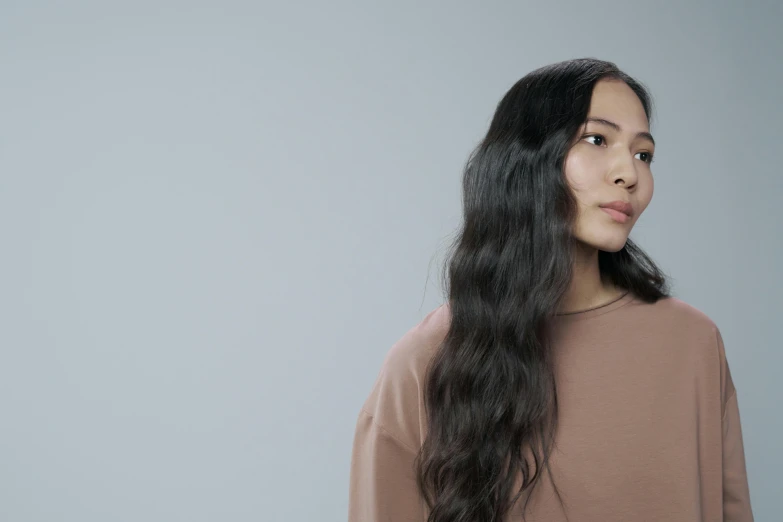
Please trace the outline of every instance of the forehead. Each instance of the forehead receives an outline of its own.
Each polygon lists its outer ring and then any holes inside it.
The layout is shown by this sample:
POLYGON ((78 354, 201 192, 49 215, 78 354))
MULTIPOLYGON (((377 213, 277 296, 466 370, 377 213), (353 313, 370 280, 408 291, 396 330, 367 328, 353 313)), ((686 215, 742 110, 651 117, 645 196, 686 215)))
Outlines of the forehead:
POLYGON ((591 101, 588 117, 599 117, 616 122, 623 128, 633 132, 640 130, 649 130, 649 123, 641 102, 636 94, 626 83, 619 80, 611 80, 606 79, 598 81, 594 88, 591 101))

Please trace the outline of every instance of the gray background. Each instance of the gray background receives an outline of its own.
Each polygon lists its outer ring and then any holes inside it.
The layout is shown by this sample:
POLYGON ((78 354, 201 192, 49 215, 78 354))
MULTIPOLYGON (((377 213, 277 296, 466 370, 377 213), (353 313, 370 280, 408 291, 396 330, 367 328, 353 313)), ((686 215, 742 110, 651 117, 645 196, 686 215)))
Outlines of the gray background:
POLYGON ((772 2, 396 2, 312 2, 281 5, 253 2, 0 2, 0 521, 340 521, 346 518, 348 474, 354 423, 387 349, 441 300, 439 265, 460 216, 459 176, 468 152, 483 135, 498 100, 518 78, 540 65, 585 55, 608 59, 649 85, 657 102, 655 197, 631 235, 672 275, 676 295, 709 315, 722 330, 739 395, 753 504, 758 521, 778 520, 783 465, 779 333, 782 288, 781 71, 783 9, 772 2))

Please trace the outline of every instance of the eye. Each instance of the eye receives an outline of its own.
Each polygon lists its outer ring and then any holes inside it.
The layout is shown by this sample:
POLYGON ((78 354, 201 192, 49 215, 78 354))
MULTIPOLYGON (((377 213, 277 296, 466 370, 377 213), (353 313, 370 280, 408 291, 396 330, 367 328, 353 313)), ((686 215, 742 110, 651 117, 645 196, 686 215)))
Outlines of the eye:
POLYGON ((649 152, 643 151, 644 152, 639 152, 638 154, 646 156, 643 158, 639 158, 643 161, 649 164, 653 163, 653 154, 649 152))
MULTIPOLYGON (((591 134, 583 137, 583 139, 590 140, 596 140, 592 142, 595 145, 600 146, 604 145, 606 140, 605 137, 599 134, 591 134)), ((652 164, 654 155, 651 152, 643 151, 636 154, 644 155, 640 159, 644 162, 648 164, 652 164)))
POLYGON ((605 138, 602 135, 598 134, 591 134, 593 135, 588 135, 583 138, 586 139, 594 139, 598 140, 598 143, 592 143, 599 146, 603 144, 605 142, 605 138))

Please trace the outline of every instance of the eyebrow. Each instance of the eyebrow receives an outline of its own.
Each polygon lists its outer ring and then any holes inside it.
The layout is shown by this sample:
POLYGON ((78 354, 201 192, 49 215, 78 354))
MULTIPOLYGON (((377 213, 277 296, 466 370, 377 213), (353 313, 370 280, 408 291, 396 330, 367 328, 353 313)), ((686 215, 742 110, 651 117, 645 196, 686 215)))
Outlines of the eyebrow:
MULTIPOLYGON (((594 123, 606 125, 612 128, 617 132, 621 132, 621 127, 617 124, 611 121, 602 118, 594 117, 590 117, 584 122, 594 122, 594 123)), ((640 138, 647 139, 655 145, 655 141, 652 135, 648 132, 641 131, 636 134, 635 138, 640 138)))

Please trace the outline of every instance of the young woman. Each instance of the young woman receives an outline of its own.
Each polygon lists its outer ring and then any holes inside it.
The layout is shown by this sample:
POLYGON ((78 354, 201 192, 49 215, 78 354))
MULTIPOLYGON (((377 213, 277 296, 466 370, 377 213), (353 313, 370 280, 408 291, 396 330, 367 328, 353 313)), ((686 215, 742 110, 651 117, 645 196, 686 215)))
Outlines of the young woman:
POLYGON ((654 142, 649 130, 652 100, 644 87, 608 61, 578 59, 542 67, 519 80, 500 101, 487 134, 468 161, 464 173, 464 220, 446 268, 447 302, 431 312, 390 349, 373 388, 358 415, 350 470, 349 521, 355 522, 648 521, 752 521, 738 404, 720 331, 707 315, 669 294, 667 280, 653 261, 628 238, 632 228, 652 199, 654 142))

